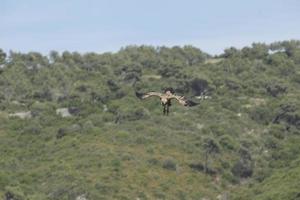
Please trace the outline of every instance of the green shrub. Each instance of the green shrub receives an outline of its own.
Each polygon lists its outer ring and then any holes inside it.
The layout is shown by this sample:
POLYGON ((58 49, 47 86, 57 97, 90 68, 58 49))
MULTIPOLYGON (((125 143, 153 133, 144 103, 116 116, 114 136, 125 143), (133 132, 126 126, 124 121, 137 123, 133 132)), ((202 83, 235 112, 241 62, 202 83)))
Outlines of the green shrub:
POLYGON ((83 132, 82 131, 82 127, 78 124, 73 124, 71 125, 63 128, 59 128, 57 132, 56 137, 58 139, 60 139, 65 136, 68 135, 79 133, 83 132))
POLYGON ((287 133, 286 134, 286 129, 283 125, 279 124, 272 124, 270 127, 269 133, 273 136, 278 139, 283 139, 285 138, 287 133))
POLYGON ((174 158, 169 158, 165 160, 164 160, 162 164, 162 166, 164 169, 171 170, 176 170, 177 167, 176 160, 172 159, 174 158))
POLYGON ((239 146, 239 145, 231 136, 227 135, 222 135, 219 140, 220 145, 225 149, 228 150, 236 150, 239 146))
POLYGON ((159 165, 160 163, 161 162, 157 159, 155 158, 151 158, 146 161, 151 165, 159 165))
POLYGON ((21 188, 17 186, 9 186, 5 187, 5 195, 4 199, 9 200, 23 200, 27 199, 24 194, 21 188))
POLYGON ((233 184, 235 184, 239 183, 239 178, 235 176, 230 172, 226 172, 228 171, 224 172, 222 176, 224 180, 225 180, 233 184))
POLYGON ((250 116, 253 120, 260 124, 267 125, 272 122, 273 118, 273 111, 272 109, 265 106, 258 106, 251 111, 250 116))

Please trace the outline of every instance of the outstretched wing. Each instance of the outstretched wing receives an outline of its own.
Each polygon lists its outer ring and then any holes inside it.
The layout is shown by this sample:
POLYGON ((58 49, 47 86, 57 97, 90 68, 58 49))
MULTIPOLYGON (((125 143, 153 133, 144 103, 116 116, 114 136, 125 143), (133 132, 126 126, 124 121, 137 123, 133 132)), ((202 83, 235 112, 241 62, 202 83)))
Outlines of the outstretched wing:
POLYGON ((136 96, 141 99, 144 99, 152 96, 156 96, 160 98, 162 97, 162 94, 157 92, 153 92, 143 93, 136 92, 136 96))
POLYGON ((190 107, 198 105, 200 103, 197 103, 187 99, 183 96, 172 95, 171 99, 176 99, 180 104, 184 106, 188 106, 190 107))

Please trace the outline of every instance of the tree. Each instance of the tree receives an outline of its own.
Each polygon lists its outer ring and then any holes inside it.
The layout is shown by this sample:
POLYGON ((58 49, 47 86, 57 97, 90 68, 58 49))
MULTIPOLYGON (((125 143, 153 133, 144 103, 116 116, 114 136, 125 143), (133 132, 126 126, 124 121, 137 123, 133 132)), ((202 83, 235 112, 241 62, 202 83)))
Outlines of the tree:
POLYGON ((54 63, 59 61, 60 60, 60 56, 58 52, 56 51, 51 51, 49 55, 49 59, 51 63, 54 63))
POLYGON ((4 63, 6 58, 6 54, 1 48, 0 50, 0 65, 4 63))
POLYGON ((64 51, 62 54, 62 58, 64 63, 65 63, 70 67, 74 65, 74 62, 72 54, 68 51, 64 51))
POLYGON ((209 55, 207 54, 205 54, 199 49, 189 45, 183 47, 183 52, 187 61, 188 65, 194 65, 199 63, 203 63, 208 56, 209 58, 209 55))
POLYGON ((220 149, 218 144, 214 139, 210 138, 205 138, 204 141, 203 146, 205 154, 205 165, 204 167, 205 173, 208 173, 209 170, 208 165, 209 156, 213 155, 214 154, 219 153, 220 149))
POLYGON ((286 53, 289 57, 293 57, 295 52, 296 50, 297 52, 297 48, 299 51, 300 45, 300 41, 294 40, 290 40, 292 41, 286 41, 282 42, 282 46, 284 47, 286 53))
POLYGON ((274 97, 276 97, 280 95, 285 94, 287 91, 287 87, 284 85, 279 83, 273 82, 270 83, 266 85, 266 89, 267 93, 274 97))
POLYGON ((240 148, 238 152, 240 156, 240 158, 234 165, 231 170, 234 175, 242 178, 246 178, 251 177, 253 173, 253 169, 254 165, 252 160, 250 152, 246 149, 244 148, 240 148))
POLYGON ((300 41, 298 40, 291 40, 289 41, 275 42, 270 44, 269 46, 270 50, 274 51, 275 52, 284 52, 287 56, 292 57, 293 57, 296 52, 300 49, 300 41))
POLYGON ((221 57, 228 58, 236 56, 239 56, 240 55, 240 51, 234 47, 230 47, 230 48, 225 49, 223 55, 222 53, 221 57))
POLYGON ((267 55, 268 57, 268 53, 269 49, 268 46, 264 43, 254 43, 252 44, 253 56, 257 59, 264 59, 267 55))

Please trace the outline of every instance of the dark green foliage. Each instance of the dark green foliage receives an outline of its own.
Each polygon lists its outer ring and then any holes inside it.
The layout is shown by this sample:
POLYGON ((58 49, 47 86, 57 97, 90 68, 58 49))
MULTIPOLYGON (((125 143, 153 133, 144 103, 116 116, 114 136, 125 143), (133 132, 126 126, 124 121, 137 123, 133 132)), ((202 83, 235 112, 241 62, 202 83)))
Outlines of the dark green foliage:
POLYGON ((273 110, 271 110, 266 106, 259 106, 253 109, 249 116, 255 121, 258 123, 262 124, 267 125, 273 121, 273 110))
POLYGON ((253 166, 248 161, 240 160, 238 161, 233 165, 232 172, 235 176, 242 178, 246 178, 252 175, 253 171, 253 166))
POLYGON ((235 150, 237 149, 239 145, 238 144, 231 136, 228 135, 224 135, 220 137, 220 141, 219 142, 222 147, 227 150, 235 150))
POLYGON ((271 83, 267 85, 266 88, 267 93, 274 97, 278 97, 276 96, 281 95, 287 92, 287 87, 284 86, 279 84, 273 83, 271 83))
POLYGON ((7 199, 107 199, 218 199, 222 198, 235 199, 299 199, 300 127, 300 50, 299 41, 292 40, 268 44, 254 43, 250 46, 239 49, 233 47, 225 50, 223 55, 213 57, 192 46, 176 47, 128 46, 115 53, 104 53, 50 52, 48 57, 37 52, 21 53, 0 51, 0 199, 7 199), (142 101, 136 97, 135 92, 162 91, 166 88, 173 88, 178 95, 183 95, 200 104, 194 107, 183 107, 173 101, 169 117, 163 116, 159 100, 154 97, 142 101), (64 111, 65 115, 60 114, 60 110, 64 111))
POLYGON ((237 56, 239 56, 239 52, 235 47, 231 47, 229 48, 224 50, 224 54, 221 55, 222 57, 227 58, 231 58, 237 56))
POLYGON ((241 178, 247 178, 252 176, 253 172, 253 168, 254 168, 250 153, 249 153, 247 149, 242 148, 239 150, 240 158, 233 166, 231 170, 234 175, 241 178))
POLYGON ((201 163, 193 163, 189 164, 189 167, 194 170, 202 172, 202 170, 203 172, 205 168, 203 164, 201 163))
POLYGON ((0 65, 4 63, 6 58, 6 54, 1 48, 0 50, 0 65))
POLYGON ((177 167, 176 162, 175 160, 170 158, 171 159, 168 159, 164 160, 162 166, 164 169, 171 170, 176 170, 176 165, 177 167))
POLYGON ((195 78, 197 79, 193 79, 189 84, 192 91, 192 93, 194 96, 198 96, 202 94, 207 90, 209 86, 208 81, 201 79, 195 78))
POLYGON ((4 200, 25 200, 25 197, 23 193, 20 189, 21 188, 15 187, 6 187, 5 189, 6 191, 4 196, 4 200))

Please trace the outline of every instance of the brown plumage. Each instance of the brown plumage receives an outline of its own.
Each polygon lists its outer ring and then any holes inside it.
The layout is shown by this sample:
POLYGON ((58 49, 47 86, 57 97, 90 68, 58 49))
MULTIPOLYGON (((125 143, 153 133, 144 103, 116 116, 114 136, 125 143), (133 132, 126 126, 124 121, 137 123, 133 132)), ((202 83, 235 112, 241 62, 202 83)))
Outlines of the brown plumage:
POLYGON ((166 115, 164 114, 168 115, 169 113, 169 108, 171 105, 171 100, 174 99, 178 101, 181 105, 186 106, 194 106, 199 104, 189 100, 188 100, 183 96, 181 96, 175 95, 172 89, 166 89, 164 93, 155 92, 141 93, 136 92, 136 96, 141 99, 145 99, 149 97, 155 96, 160 98, 161 103, 163 107, 163 114, 166 115))

